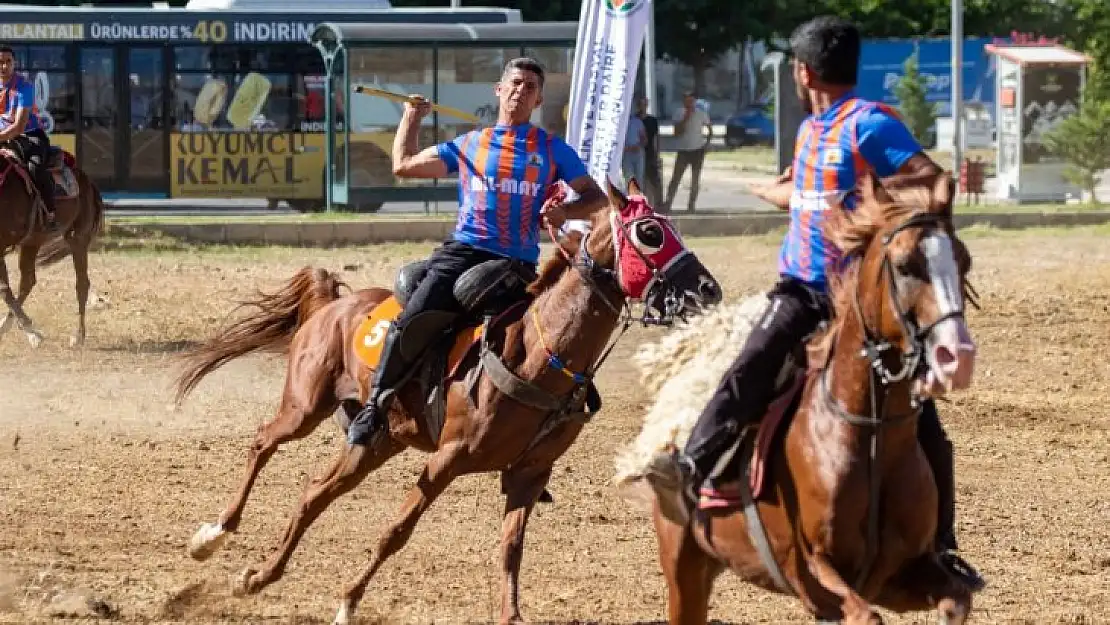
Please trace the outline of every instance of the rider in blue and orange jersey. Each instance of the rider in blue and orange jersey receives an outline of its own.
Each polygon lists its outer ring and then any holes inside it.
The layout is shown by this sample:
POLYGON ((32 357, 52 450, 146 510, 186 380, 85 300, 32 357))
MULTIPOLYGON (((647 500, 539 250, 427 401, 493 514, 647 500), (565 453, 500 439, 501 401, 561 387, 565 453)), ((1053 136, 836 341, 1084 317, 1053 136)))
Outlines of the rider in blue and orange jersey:
POLYGON ((399 340, 410 320, 426 311, 462 312, 453 292, 455 283, 466 270, 491 259, 510 258, 529 265, 534 271, 539 255, 539 227, 542 221, 559 228, 566 219, 587 219, 595 211, 607 205, 608 200, 576 152, 565 141, 528 122, 534 110, 541 104, 545 72, 534 58, 517 58, 508 63, 495 89, 500 103, 496 125, 472 131, 455 139, 417 151, 417 140, 421 120, 431 111, 431 104, 421 96, 411 96, 396 134, 392 156, 394 173, 400 177, 441 178, 458 173, 459 216, 453 235, 433 252, 427 263, 427 273, 407 301, 405 308, 389 329, 367 402, 348 429, 349 444, 368 444, 388 429, 388 414, 394 388, 412 364, 406 356, 420 352, 419 344, 437 332, 421 323, 421 336, 405 336, 403 354, 399 340), (562 181, 577 193, 578 199, 564 205, 560 199, 545 200, 551 187, 562 181))
MULTIPOLYGON (((760 420, 773 399, 775 381, 791 352, 832 314, 827 292, 829 272, 834 271, 841 254, 823 232, 822 225, 833 210, 851 210, 855 207, 857 182, 870 169, 889 187, 935 182, 942 173, 890 107, 862 99, 855 94, 861 43, 857 27, 836 17, 818 17, 800 26, 791 37, 794 76, 803 105, 809 115, 800 126, 792 169, 773 184, 757 188, 757 195, 791 213, 789 227, 779 255, 779 282, 770 290, 768 303, 742 349, 698 419, 682 454, 657 457, 648 471, 661 502, 686 509, 702 495, 715 496, 718 488, 707 479, 725 450, 731 448, 743 428, 760 420)), ((942 562, 971 588, 980 589, 984 582, 975 570, 956 555, 954 462, 952 446, 941 425, 933 400, 926 400, 919 420, 918 439, 937 479, 938 492, 937 548, 942 562)))

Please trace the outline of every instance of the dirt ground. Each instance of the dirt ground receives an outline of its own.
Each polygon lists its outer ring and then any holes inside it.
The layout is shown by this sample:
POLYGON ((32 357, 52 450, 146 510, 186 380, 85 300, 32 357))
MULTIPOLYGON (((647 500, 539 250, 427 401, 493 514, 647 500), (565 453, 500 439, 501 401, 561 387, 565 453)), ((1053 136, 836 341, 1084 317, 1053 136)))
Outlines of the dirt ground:
MULTIPOLYGON (((401 245, 330 251, 286 249, 100 253, 92 257, 93 286, 108 302, 90 313, 88 345, 75 352, 65 345, 74 320, 72 266, 67 262, 44 271, 28 308, 48 341, 35 352, 16 330, 0 341, 0 622, 45 622, 60 615, 109 615, 126 622, 234 622, 330 623, 340 588, 368 562, 368 550, 413 483, 422 458, 412 451, 400 456, 335 505, 311 528, 282 580, 254 598, 232 598, 227 580, 245 566, 261 563, 274 547, 307 477, 323 469, 343 440, 332 423, 282 450, 261 475, 239 531, 215 557, 201 564, 186 556, 185 544, 201 522, 214 521, 240 479, 245 450, 258 424, 273 412, 282 382, 283 362, 264 356, 236 362, 210 377, 180 410, 171 406, 175 351, 209 333, 232 309, 234 300, 276 285, 305 263, 339 269, 354 287, 390 282, 400 262, 427 254, 431 245, 401 245)), ((976 386, 940 408, 957 450, 960 537, 965 553, 991 583, 977 599, 976 623, 1110 623, 1110 415, 1105 403, 1110 396, 1110 248, 1105 228, 1067 231, 966 232, 983 309, 969 314, 981 351, 976 386)), ((523 608, 533 622, 655 623, 665 617, 665 589, 648 520, 616 497, 610 485, 615 449, 634 438, 645 406, 627 355, 656 331, 637 329, 627 335, 599 378, 607 406, 557 466, 551 486, 557 504, 539 507, 530 525, 523 574, 523 608)), ((494 475, 460 478, 426 515, 407 548, 385 566, 359 608, 363 622, 484 623, 498 616, 498 540, 502 502, 494 475)), ((697 252, 735 299, 771 284, 777 250, 776 237, 692 240, 697 252)), ((757 591, 725 575, 713 597, 711 617, 734 623, 809 622, 792 601, 757 591)), ((892 623, 934 623, 934 615, 892 616, 892 623)))

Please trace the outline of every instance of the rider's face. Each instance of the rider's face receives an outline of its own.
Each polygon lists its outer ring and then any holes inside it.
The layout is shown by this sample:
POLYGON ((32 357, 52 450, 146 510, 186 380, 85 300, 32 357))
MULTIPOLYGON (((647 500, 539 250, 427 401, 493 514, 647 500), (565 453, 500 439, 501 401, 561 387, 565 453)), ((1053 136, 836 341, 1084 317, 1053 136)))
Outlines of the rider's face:
POLYGON ((793 75, 796 88, 796 92, 800 100, 803 111, 807 114, 813 114, 813 106, 809 94, 809 88, 811 83, 810 74, 807 67, 802 63, 795 59, 792 61, 793 75))
POLYGON ((6 82, 10 80, 14 74, 15 61, 13 55, 8 52, 0 52, 0 80, 6 82))
POLYGON ((503 77, 496 87, 496 92, 502 112, 507 113, 515 125, 529 120, 534 109, 542 103, 542 90, 539 77, 531 71, 520 69, 510 69, 503 77))

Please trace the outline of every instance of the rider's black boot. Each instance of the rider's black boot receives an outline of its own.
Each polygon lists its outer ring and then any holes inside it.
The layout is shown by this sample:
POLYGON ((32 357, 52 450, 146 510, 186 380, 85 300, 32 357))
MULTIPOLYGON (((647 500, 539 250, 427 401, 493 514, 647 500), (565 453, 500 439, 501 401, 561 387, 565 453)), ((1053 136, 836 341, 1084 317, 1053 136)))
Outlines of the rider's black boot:
POLYGON ((388 433, 389 425, 388 414, 395 394, 393 386, 398 382, 405 372, 406 364, 399 350, 399 338, 401 333, 396 326, 391 324, 385 339, 379 364, 371 383, 371 389, 367 402, 351 422, 348 428, 348 445, 366 445, 379 435, 388 433))
POLYGON ((958 547, 955 535, 955 497, 954 454, 953 447, 943 430, 933 401, 929 400, 924 403, 922 413, 919 420, 918 439, 935 477, 938 495, 938 514, 936 538, 936 548, 940 561, 950 573, 974 591, 978 591, 985 587, 986 582, 974 568, 956 553, 958 547))

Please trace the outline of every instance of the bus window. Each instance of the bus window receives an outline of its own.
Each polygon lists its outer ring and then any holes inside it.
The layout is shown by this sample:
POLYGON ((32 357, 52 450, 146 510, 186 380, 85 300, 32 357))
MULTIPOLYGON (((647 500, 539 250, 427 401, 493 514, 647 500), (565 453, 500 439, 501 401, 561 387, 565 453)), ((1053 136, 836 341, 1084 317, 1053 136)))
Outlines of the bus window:
MULTIPOLYGON (((35 106, 47 132, 52 135, 73 135, 76 131, 76 108, 77 104, 76 85, 73 75, 65 66, 65 46, 38 46, 16 45, 13 49, 17 69, 25 79, 31 82, 35 88, 35 106)), ((72 142, 62 139, 61 144, 69 147, 72 142)))
MULTIPOLYGON (((480 119, 480 125, 491 125, 496 122, 498 104, 494 88, 499 80, 508 61, 520 55, 520 48, 473 48, 469 47, 449 48, 439 48, 438 71, 439 99, 445 104, 476 114, 480 119)), ((440 120, 441 140, 449 140, 476 127, 474 124, 454 118, 444 117, 440 120)))
MULTIPOLYGON (((391 160, 392 142, 400 120, 402 105, 380 97, 352 94, 347 111, 351 134, 349 183, 351 188, 387 186, 393 181, 391 160)), ((349 48, 350 60, 348 65, 352 90, 359 85, 371 85, 401 94, 417 93, 433 99, 433 52, 429 47, 417 47, 349 48)), ((423 124, 418 141, 421 147, 431 145, 436 139, 433 116, 429 116, 423 124)), ((406 186, 425 186, 435 184, 431 179, 402 179, 394 183, 406 186)))

